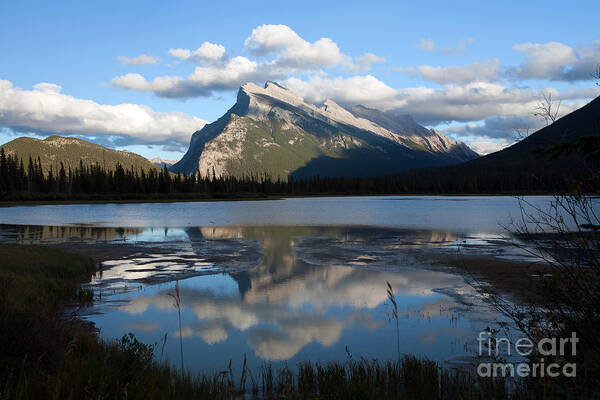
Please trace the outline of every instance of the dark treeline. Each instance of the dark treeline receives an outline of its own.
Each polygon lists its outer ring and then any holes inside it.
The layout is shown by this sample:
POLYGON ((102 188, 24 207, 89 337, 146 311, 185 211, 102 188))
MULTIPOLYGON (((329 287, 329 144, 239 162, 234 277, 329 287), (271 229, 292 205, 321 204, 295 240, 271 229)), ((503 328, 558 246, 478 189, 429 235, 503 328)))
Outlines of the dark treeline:
MULTIPOLYGON (((176 175, 166 169, 143 171, 117 165, 112 171, 97 165, 85 165, 81 162, 77 168, 66 167, 60 162, 57 172, 51 168, 45 172, 39 159, 24 160, 12 155, 8 155, 0 148, 0 200, 34 200, 106 198, 117 199, 178 198, 194 198, 215 197, 240 194, 271 195, 348 194, 401 194, 422 193, 437 194, 552 193, 573 190, 569 177, 573 171, 566 171, 569 175, 559 176, 555 172, 542 175, 524 171, 519 173, 512 170, 484 170, 460 167, 434 168, 410 171, 394 175, 364 178, 337 178, 317 177, 300 179, 291 177, 287 180, 272 180, 268 176, 252 177, 241 179, 230 177, 223 178, 176 175)), ((578 182, 582 181, 579 173, 578 182)))

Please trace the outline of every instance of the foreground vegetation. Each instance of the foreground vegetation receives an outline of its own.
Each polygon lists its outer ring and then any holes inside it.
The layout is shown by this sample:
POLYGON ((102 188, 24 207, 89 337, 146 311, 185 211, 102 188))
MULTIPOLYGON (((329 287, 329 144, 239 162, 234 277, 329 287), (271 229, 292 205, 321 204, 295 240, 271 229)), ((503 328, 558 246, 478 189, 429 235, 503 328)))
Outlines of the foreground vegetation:
POLYGON ((442 369, 434 362, 406 356, 397 361, 350 360, 341 363, 315 364, 306 363, 292 369, 275 370, 268 364, 256 371, 249 371, 244 367, 236 377, 230 368, 212 375, 196 376, 181 372, 168 365, 156 362, 153 356, 154 346, 141 343, 131 334, 117 341, 102 342, 90 327, 73 317, 64 314, 64 306, 71 304, 92 301, 92 294, 79 286, 95 272, 95 264, 90 258, 53 248, 34 246, 0 245, 0 343, 1 347, 0 398, 145 398, 238 398, 245 394, 251 397, 267 398, 340 399, 531 399, 554 392, 536 382, 508 383, 502 379, 480 378, 471 373, 442 369))
POLYGON ((577 364, 577 379, 556 378, 553 383, 562 387, 571 387, 570 393, 579 393, 582 398, 600 398, 600 216, 597 212, 598 200, 588 196, 574 193, 567 196, 556 196, 547 209, 534 206, 524 199, 519 199, 521 207, 521 219, 510 224, 509 229, 521 240, 515 244, 535 258, 542 267, 536 275, 530 275, 526 281, 532 294, 531 301, 516 303, 508 301, 504 295, 494 288, 482 289, 493 307, 511 320, 527 338, 536 343, 552 338, 565 338, 575 334, 578 338, 577 351, 566 355, 544 354, 540 351, 533 352, 529 357, 531 363, 552 362, 577 364))

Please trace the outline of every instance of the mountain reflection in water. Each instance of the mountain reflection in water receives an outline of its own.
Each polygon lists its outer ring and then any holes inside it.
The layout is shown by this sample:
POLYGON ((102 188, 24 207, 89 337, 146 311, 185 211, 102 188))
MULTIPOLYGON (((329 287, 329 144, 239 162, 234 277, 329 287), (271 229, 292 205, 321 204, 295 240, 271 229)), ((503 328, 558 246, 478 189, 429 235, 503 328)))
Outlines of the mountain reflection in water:
MULTIPOLYGON (((208 227, 177 229, 110 230, 104 235, 84 230, 85 237, 114 241, 110 246, 133 246, 131 253, 103 261, 104 271, 90 283, 103 296, 84 312, 84 318, 94 322, 104 338, 114 338, 131 331, 141 340, 148 343, 162 343, 166 335, 166 345, 156 351, 173 363, 179 363, 179 339, 183 340, 185 366, 195 371, 221 369, 231 359, 240 366, 246 353, 250 367, 266 362, 287 362, 290 366, 302 361, 322 361, 347 359, 346 347, 357 357, 386 359, 395 356, 395 328, 390 322, 390 309, 387 303, 386 282, 390 283, 396 293, 401 313, 400 326, 401 352, 419 355, 442 361, 474 353, 464 348, 473 344, 477 333, 498 317, 489 310, 462 276, 428 266, 421 256, 423 252, 452 251, 463 238, 449 232, 366 227, 331 227, 270 226, 266 227, 208 227), (182 307, 181 314, 182 330, 178 330, 178 315, 173 299, 175 280, 179 280, 182 307), (126 291, 111 290, 120 285, 129 287, 126 291)), ((32 240, 59 241, 62 230, 50 229, 36 230, 29 227, 27 231, 32 240)), ((74 231, 66 228, 65 235, 76 244, 74 231)))

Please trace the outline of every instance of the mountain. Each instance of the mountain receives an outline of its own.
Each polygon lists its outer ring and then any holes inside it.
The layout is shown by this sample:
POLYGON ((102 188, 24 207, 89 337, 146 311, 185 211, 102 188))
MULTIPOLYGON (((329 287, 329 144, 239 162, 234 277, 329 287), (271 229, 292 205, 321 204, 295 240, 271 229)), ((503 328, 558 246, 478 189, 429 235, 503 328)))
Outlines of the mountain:
POLYGON ((521 141, 502 150, 477 159, 464 165, 468 168, 519 169, 525 167, 529 169, 542 171, 550 166, 557 168, 565 167, 570 168, 574 167, 573 162, 582 161, 575 154, 570 157, 550 160, 546 157, 540 157, 534 151, 548 148, 559 143, 574 142, 585 136, 600 136, 600 96, 589 103, 530 135, 521 141))
POLYGON ((216 121, 193 134, 188 151, 181 160, 171 167, 171 171, 187 174, 197 173, 203 176, 262 176, 266 174, 274 178, 325 176, 371 176, 387 174, 420 167, 452 165, 476 158, 478 155, 462 143, 453 141, 438 131, 426 129, 415 122, 410 116, 370 109, 362 106, 347 109, 328 99, 320 108, 309 103, 291 91, 273 82, 267 82, 263 88, 249 82, 239 89, 235 105, 216 121))
POLYGON ((520 191, 543 192, 554 192, 569 191, 578 185, 580 190, 597 192, 600 182, 600 162, 598 158, 600 143, 600 96, 591 102, 530 135, 521 141, 502 150, 455 166, 444 168, 430 168, 404 172, 396 176, 397 180, 403 184, 407 191, 417 192, 464 193, 495 193, 520 191), (546 152, 550 149, 564 149, 560 152, 546 152), (595 155, 595 158, 586 157, 586 153, 595 155), (565 148, 572 150, 566 153, 565 148))
POLYGON ((26 137, 21 137, 0 146, 8 154, 16 155, 23 160, 26 169, 29 156, 33 159, 40 158, 44 170, 48 171, 51 166, 55 172, 60 168, 61 160, 65 167, 77 168, 81 161, 85 165, 97 164, 112 170, 118 163, 127 169, 132 167, 137 170, 143 170, 158 169, 155 165, 142 156, 129 152, 110 149, 78 138, 51 136, 43 140, 26 137))
POLYGON ((168 169, 170 167, 179 161, 180 160, 169 160, 163 159, 159 157, 155 157, 148 160, 156 166, 162 169, 165 165, 168 169))

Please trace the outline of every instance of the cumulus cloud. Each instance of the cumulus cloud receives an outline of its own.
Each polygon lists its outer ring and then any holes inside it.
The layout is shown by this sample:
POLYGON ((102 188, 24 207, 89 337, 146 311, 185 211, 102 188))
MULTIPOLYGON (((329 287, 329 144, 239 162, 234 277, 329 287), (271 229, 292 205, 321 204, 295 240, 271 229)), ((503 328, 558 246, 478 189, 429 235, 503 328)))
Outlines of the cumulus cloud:
POLYGON ((570 47, 561 43, 555 42, 551 42, 543 44, 531 43, 517 44, 513 46, 513 50, 520 52, 525 54, 525 59, 521 66, 515 69, 516 74, 520 77, 525 78, 543 78, 550 77, 554 78, 560 74, 565 67, 577 61, 577 56, 575 51, 570 47))
POLYGON ((296 78, 290 78, 284 81, 284 85, 291 90, 308 100, 317 103, 323 102, 327 99, 332 99, 341 104, 351 105, 362 104, 378 108, 387 109, 392 108, 397 96, 398 91, 371 75, 355 76, 348 78, 333 78, 317 76, 313 76, 308 80, 303 80, 296 78))
POLYGON ((478 81, 493 81, 499 76, 500 61, 496 59, 459 66, 438 66, 422 65, 417 67, 401 68, 395 70, 411 74, 418 74, 422 79, 442 84, 453 83, 468 83, 478 81))
MULTIPOLYGON (((61 86, 56 84, 44 82, 43 82, 33 85, 33 88, 38 91, 45 93, 52 94, 57 94, 61 92, 62 88, 61 86)), ((5 87, 3 84, 0 84, 0 88, 5 87)), ((4 81, 7 82, 9 81, 4 81)))
POLYGON ((154 64, 158 64, 159 60, 156 58, 145 54, 141 54, 141 55, 132 58, 125 56, 119 56, 118 59, 120 63, 125 64, 131 65, 154 64))
MULTIPOLYGON (((579 88, 559 91, 552 88, 519 86, 514 82, 527 79, 538 79, 570 82, 590 78, 595 66, 600 62, 600 39, 587 47, 575 48, 557 42, 516 44, 512 49, 524 55, 523 63, 515 66, 505 66, 497 59, 479 61, 464 65, 425 65, 394 69, 418 77, 425 81, 437 83, 438 87, 421 86, 395 89, 368 72, 377 63, 385 62, 384 58, 368 52, 357 58, 342 52, 337 43, 330 38, 322 37, 314 41, 306 40, 287 25, 261 25, 252 30, 244 42, 245 55, 230 57, 222 45, 205 42, 196 50, 177 48, 168 50, 173 57, 196 64, 188 76, 170 76, 146 77, 136 72, 113 78, 111 82, 115 86, 130 90, 149 92, 162 97, 175 98, 206 97, 225 91, 235 90, 246 82, 278 81, 311 102, 320 103, 329 98, 346 106, 363 105, 384 110, 394 110, 414 116, 418 122, 432 126, 450 123, 466 123, 454 136, 469 138, 484 153, 513 134, 514 129, 520 129, 538 103, 541 90, 551 93, 554 99, 563 100, 563 112, 577 108, 598 95, 596 90, 579 88), (347 72, 349 76, 334 76, 335 68, 347 72), (497 141, 493 144, 472 138, 484 138, 497 141)), ((468 37, 460 40, 452 47, 442 47, 429 38, 421 38, 417 47, 423 50, 451 56, 465 52, 474 39, 468 37)), ((39 87, 39 91, 54 91, 53 87, 39 87)))
MULTIPOLYGON (((425 123, 434 124, 453 121, 464 122, 481 120, 493 116, 517 115, 524 116, 530 115, 540 101, 540 91, 528 88, 507 87, 499 83, 481 82, 473 82, 463 85, 451 84, 435 89, 425 87, 409 88, 400 90, 396 99, 390 106, 412 115, 418 120, 425 123)), ((580 107, 587 102, 582 98, 590 98, 591 90, 578 90, 559 92, 551 87, 542 91, 552 94, 554 99, 563 101, 562 111, 566 112, 580 107)))
MULTIPOLYGON (((529 116, 540 100, 540 91, 527 88, 510 88, 500 83, 484 82, 472 82, 465 84, 448 84, 439 88, 421 87, 394 89, 371 75, 346 78, 333 78, 316 76, 306 80, 291 78, 284 81, 284 85, 310 101, 318 103, 330 98, 341 104, 349 106, 359 104, 384 110, 396 110, 413 116, 422 123, 433 125, 454 121, 459 122, 480 121, 492 116, 501 116, 512 115, 529 116)), ((560 92, 550 88, 543 90, 551 94, 554 99, 563 101, 562 111, 567 112, 585 104, 585 98, 595 97, 595 89, 584 89, 560 92)))
POLYGON ((262 25, 253 29, 251 35, 244 41, 244 46, 249 53, 256 56, 266 56, 273 53, 278 52, 286 48, 305 47, 310 44, 304 40, 295 32, 289 27, 285 25, 262 25))
POLYGON ((522 79, 546 79, 558 81, 567 81, 590 80, 595 69, 600 62, 600 38, 591 45, 577 50, 567 45, 557 42, 550 42, 541 44, 537 43, 527 43, 517 44, 513 46, 513 50, 517 51, 524 54, 525 58, 521 64, 517 67, 510 68, 508 72, 513 78, 522 79))
POLYGON ((229 59, 223 46, 205 42, 201 47, 194 51, 187 49, 170 49, 169 53, 180 60, 193 61, 199 65, 186 77, 163 76, 148 80, 139 74, 127 74, 113 78, 111 82, 115 86, 130 90, 147 91, 162 97, 181 98, 211 96, 217 91, 236 89, 248 81, 261 82, 269 80, 280 80, 288 77, 322 73, 321 68, 340 68, 354 73, 367 71, 376 63, 385 62, 384 58, 369 52, 355 58, 341 52, 337 44, 329 38, 321 38, 312 43, 302 38, 287 25, 261 25, 254 29, 244 43, 244 49, 251 55, 259 58, 255 60, 241 55, 229 59))
MULTIPOLYGON (((410 88, 395 90, 371 75, 363 77, 341 78, 315 77, 306 81, 295 78, 290 78, 284 82, 285 86, 295 91, 308 100, 318 103, 330 98, 341 104, 352 106, 358 104, 385 110, 393 110, 414 116, 420 123, 432 126, 453 122, 465 123, 458 126, 442 129, 445 133, 470 145, 481 154, 487 154, 512 144, 516 138, 515 130, 532 132, 544 126, 543 121, 533 116, 532 112, 540 101, 540 94, 539 90, 507 87, 499 83, 475 82, 464 84, 449 84, 436 89, 424 87, 410 88)), ((555 99, 563 101, 559 115, 564 115, 584 105, 587 98, 594 96, 594 89, 559 92, 551 88, 546 91, 552 94, 555 99)))
MULTIPOLYGON (((289 27, 285 25, 262 25, 252 30, 251 35, 244 41, 244 48, 252 55, 259 57, 275 56, 277 65, 308 71, 326 67, 333 67, 342 64, 346 66, 353 64, 353 58, 341 52, 338 46, 332 39, 325 37, 319 39, 313 43, 306 41, 289 27)), ((376 62, 381 62, 382 58, 378 57, 370 52, 356 59, 356 68, 368 66, 376 62)))
POLYGON ((25 90, 14 86, 9 80, 0 80, 0 126, 4 126, 20 132, 54 133, 72 135, 99 135, 120 136, 128 138, 130 142, 145 143, 177 142, 187 143, 192 133, 205 125, 206 121, 180 112, 157 112, 146 106, 135 104, 103 105, 87 99, 79 99, 61 92, 61 86, 50 83, 40 83, 35 85, 32 90, 25 90))
MULTIPOLYGON (((395 68, 393 70, 419 76, 425 80, 443 84, 448 83, 465 83, 477 81, 490 81, 507 78, 513 81, 518 80, 537 79, 555 81, 566 81, 570 82, 593 79, 593 74, 600 63, 600 38, 590 46, 575 49, 560 42, 514 44, 513 50, 524 54, 524 60, 519 66, 500 68, 500 61, 496 59, 459 66, 438 66, 422 65, 417 67, 395 68)), ((422 39, 418 47, 434 49, 434 44, 422 39)), ((465 47, 467 42, 462 42, 448 53, 455 53, 465 47)))
POLYGON ((164 76, 148 81, 141 75, 137 73, 132 73, 113 78, 111 83, 115 86, 130 90, 152 92, 160 97, 175 98, 204 97, 212 95, 215 91, 232 90, 236 89, 243 84, 250 81, 257 81, 276 80, 284 77, 285 73, 272 64, 259 63, 242 56, 238 56, 225 61, 222 65, 214 66, 198 66, 185 78, 180 77, 164 76))
POLYGON ((226 52, 225 47, 221 45, 208 42, 204 42, 198 49, 194 50, 179 48, 169 50, 169 54, 183 61, 191 61, 201 63, 210 63, 217 62, 225 58, 226 52))
MULTIPOLYGON (((590 46, 576 49, 559 42, 537 43, 523 43, 514 45, 513 50, 524 54, 525 58, 519 66, 500 68, 500 61, 496 59, 459 66, 439 66, 423 65, 415 67, 395 68, 393 70, 419 76, 425 80, 442 84, 449 83, 467 83, 477 81, 490 81, 507 78, 513 80, 540 79, 558 81, 567 81, 590 80, 594 71, 600 63, 600 38, 590 46)), ((440 49, 440 53, 455 54, 464 50, 469 41, 463 40, 453 49, 440 49)), ((423 39, 417 47, 424 49, 435 49, 434 42, 423 39)))

